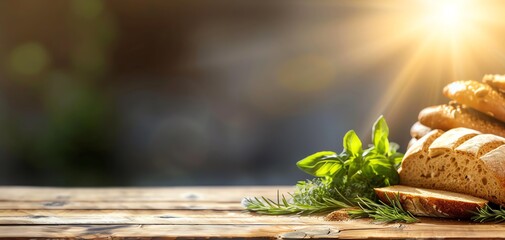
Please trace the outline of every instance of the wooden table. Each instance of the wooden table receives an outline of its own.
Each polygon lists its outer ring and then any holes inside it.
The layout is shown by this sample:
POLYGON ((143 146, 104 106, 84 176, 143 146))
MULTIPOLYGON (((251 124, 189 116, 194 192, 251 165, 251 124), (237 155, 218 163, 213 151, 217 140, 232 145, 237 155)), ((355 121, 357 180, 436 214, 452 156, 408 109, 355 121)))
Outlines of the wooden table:
POLYGON ((265 196, 274 197, 278 189, 282 192, 291 191, 290 187, 181 187, 159 188, 56 188, 21 187, 0 187, 0 238, 53 238, 78 239, 167 238, 290 238, 466 238, 505 238, 505 224, 477 224, 461 221, 444 221, 425 218, 421 223, 411 224, 377 224, 365 219, 336 222, 325 221, 322 216, 304 217, 300 216, 270 216, 256 215, 243 211, 240 201, 245 196, 265 196))

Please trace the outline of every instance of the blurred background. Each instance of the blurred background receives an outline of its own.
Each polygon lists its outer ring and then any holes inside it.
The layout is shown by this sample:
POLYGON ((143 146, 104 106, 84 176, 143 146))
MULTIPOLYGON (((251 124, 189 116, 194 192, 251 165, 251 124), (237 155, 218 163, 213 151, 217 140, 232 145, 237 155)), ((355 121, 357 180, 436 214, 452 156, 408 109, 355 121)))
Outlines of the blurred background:
POLYGON ((381 115, 385 115, 390 127, 390 139, 400 144, 402 152, 410 139, 409 130, 421 108, 446 102, 441 92, 444 85, 458 79, 480 79, 484 73, 505 74, 505 5, 504 1, 338 0, 299 1, 197 0, 144 1, 114 0, 0 0, 0 185, 101 186, 139 186, 289 184, 310 177, 296 168, 295 162, 319 150, 341 151, 342 137, 348 129, 355 129, 365 143, 369 143, 371 125, 381 115))

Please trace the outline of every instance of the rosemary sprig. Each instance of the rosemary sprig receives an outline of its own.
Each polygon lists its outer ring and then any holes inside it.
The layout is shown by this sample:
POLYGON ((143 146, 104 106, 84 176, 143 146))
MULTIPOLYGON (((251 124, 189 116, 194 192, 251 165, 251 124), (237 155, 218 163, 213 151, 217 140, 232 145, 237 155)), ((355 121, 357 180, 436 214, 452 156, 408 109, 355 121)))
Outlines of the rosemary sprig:
POLYGON ((250 211, 256 212, 261 214, 272 215, 298 214, 305 215, 317 213, 326 213, 343 208, 351 207, 343 202, 334 199, 328 198, 324 198, 320 200, 313 198, 310 204, 298 203, 293 203, 292 198, 288 201, 284 195, 280 199, 278 195, 277 202, 271 199, 263 197, 259 198, 255 197, 249 198, 243 198, 242 204, 250 211))
POLYGON ((504 209, 500 206, 498 209, 490 207, 491 206, 487 205, 486 206, 480 209, 479 208, 477 212, 473 212, 475 215, 470 219, 476 222, 492 222, 497 223, 504 222, 505 220, 505 209, 504 209))
POLYGON ((403 209, 399 200, 399 196, 400 195, 396 194, 394 199, 391 199, 386 195, 388 199, 389 205, 381 201, 375 202, 367 198, 358 197, 358 204, 361 209, 355 209, 347 211, 351 218, 359 218, 368 217, 372 218, 377 221, 389 223, 390 222, 402 222, 409 223, 418 222, 418 219, 414 217, 411 213, 403 209))
POLYGON ((391 206, 381 201, 376 202, 368 198, 364 198, 358 197, 356 204, 360 209, 351 208, 355 205, 350 204, 330 198, 323 198, 319 200, 314 197, 312 197, 311 203, 297 203, 293 202, 293 199, 287 200, 285 196, 277 194, 277 201, 263 197, 259 198, 255 197, 251 198, 244 198, 242 203, 248 210, 262 214, 269 215, 277 215, 296 214, 305 215, 317 213, 326 213, 345 208, 350 208, 347 212, 351 218, 363 218, 367 217, 372 218, 377 221, 389 223, 390 222, 400 222, 411 223, 419 221, 410 213, 402 208, 398 195, 395 195, 395 199, 388 199, 391 204, 391 206))

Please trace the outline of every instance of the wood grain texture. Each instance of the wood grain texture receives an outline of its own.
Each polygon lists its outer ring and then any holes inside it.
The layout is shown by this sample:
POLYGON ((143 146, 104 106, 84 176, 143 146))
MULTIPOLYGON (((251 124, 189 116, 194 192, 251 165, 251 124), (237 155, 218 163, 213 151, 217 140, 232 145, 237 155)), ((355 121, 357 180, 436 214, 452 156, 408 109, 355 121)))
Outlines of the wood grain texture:
POLYGON ((221 210, 225 211, 232 210, 243 210, 243 208, 239 201, 231 202, 205 202, 201 201, 197 202, 190 202, 176 201, 172 202, 168 201, 150 202, 143 202, 139 201, 135 202, 86 202, 64 201, 0 201, 0 209, 7 210, 25 210, 30 209, 34 210, 41 209, 57 209, 80 210, 108 210, 141 209, 164 210, 172 209, 170 210, 221 210))
POLYGON ((23 187, 0 187, 0 239, 24 239, 43 238, 66 239, 127 239, 132 238, 155 239, 196 238, 337 238, 349 239, 362 238, 396 239, 407 238, 505 238, 505 224, 478 224, 470 222, 423 218, 420 224, 378 224, 366 219, 333 222, 325 221, 322 216, 267 216, 250 213, 243 210, 240 201, 244 196, 264 196, 275 197, 278 189, 282 192, 290 191, 292 187, 230 187, 146 188, 45 188, 23 187))
POLYGON ((293 190, 293 187, 281 186, 265 187, 243 186, 241 187, 182 187, 160 188, 63 188, 41 187, 0 187, 0 201, 52 201, 95 202, 164 202, 171 201, 198 202, 202 201, 221 202, 239 202, 244 196, 254 196, 261 195, 269 197, 275 197, 278 190, 282 193, 286 193, 293 190))

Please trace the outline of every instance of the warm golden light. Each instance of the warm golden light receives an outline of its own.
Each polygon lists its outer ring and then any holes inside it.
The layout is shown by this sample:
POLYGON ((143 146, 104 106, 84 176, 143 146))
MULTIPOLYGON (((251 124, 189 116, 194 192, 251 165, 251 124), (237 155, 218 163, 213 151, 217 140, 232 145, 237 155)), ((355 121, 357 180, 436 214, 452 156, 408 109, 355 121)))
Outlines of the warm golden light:
POLYGON ((442 5, 438 11, 434 16, 436 21, 440 22, 440 24, 446 27, 457 27, 457 24, 461 22, 462 13, 461 12, 461 6, 458 4, 453 2, 446 4, 442 5))
POLYGON ((465 25, 471 24, 471 17, 473 14, 474 10, 469 8, 470 2, 462 0, 457 1, 455 0, 441 0, 432 2, 428 1, 426 5, 427 13, 423 23, 424 24, 430 27, 430 29, 440 33, 449 34, 453 34, 460 31, 460 30, 464 29, 465 25))
POLYGON ((387 88, 386 92, 380 101, 375 104, 373 112, 368 122, 372 122, 375 116, 384 113, 393 124, 401 118, 401 109, 409 108, 406 104, 421 87, 430 92, 419 100, 428 105, 433 105, 443 101, 441 90, 448 82, 464 79, 479 79, 492 66, 502 65, 505 73, 505 46, 495 38, 505 26, 505 22, 500 11, 504 9, 498 2, 467 0, 420 0, 414 2, 410 1, 394 8, 386 4, 380 7, 395 9, 395 14, 371 16, 368 21, 376 23, 376 26, 382 26, 377 30, 385 36, 374 40, 374 44, 362 52, 369 55, 363 55, 360 62, 370 62, 370 54, 374 52, 374 58, 380 65, 381 59, 387 59, 387 54, 394 54, 402 46, 408 49, 409 55, 397 71, 387 88))

